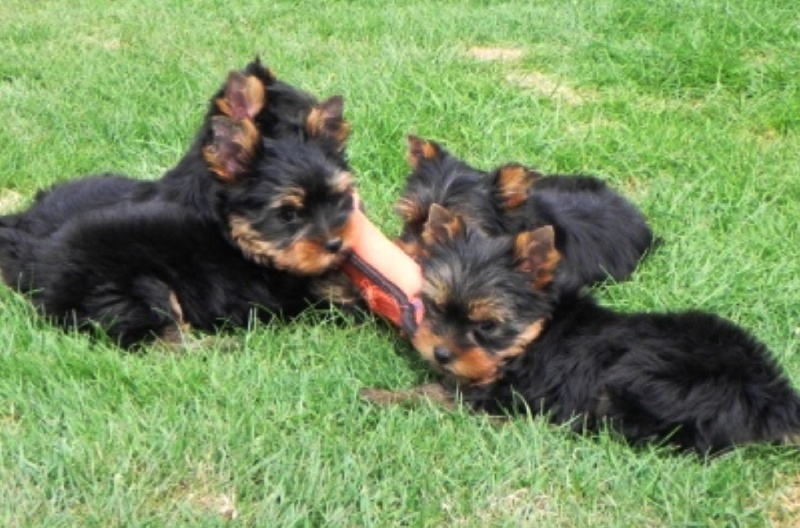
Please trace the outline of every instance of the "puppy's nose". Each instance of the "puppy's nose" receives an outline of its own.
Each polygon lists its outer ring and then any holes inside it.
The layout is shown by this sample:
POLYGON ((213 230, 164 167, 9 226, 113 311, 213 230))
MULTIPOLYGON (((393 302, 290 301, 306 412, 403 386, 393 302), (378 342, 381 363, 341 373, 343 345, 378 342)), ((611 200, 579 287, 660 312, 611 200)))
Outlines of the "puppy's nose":
POLYGON ((438 363, 444 365, 450 362, 453 358, 451 351, 447 347, 441 346, 435 346, 433 352, 434 357, 438 363))
POLYGON ((343 242, 341 238, 333 238, 327 240, 324 244, 325 250, 331 253, 336 253, 342 248, 343 242))

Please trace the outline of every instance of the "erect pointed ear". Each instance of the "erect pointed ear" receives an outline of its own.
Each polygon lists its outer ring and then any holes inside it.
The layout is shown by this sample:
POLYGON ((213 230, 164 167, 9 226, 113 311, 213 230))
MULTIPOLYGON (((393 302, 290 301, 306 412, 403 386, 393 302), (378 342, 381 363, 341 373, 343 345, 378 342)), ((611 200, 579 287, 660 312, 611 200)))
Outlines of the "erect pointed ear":
POLYGON ((260 136, 253 122, 248 119, 234 120, 226 116, 214 116, 212 120, 210 134, 203 149, 203 155, 211 171, 215 173, 220 181, 227 183, 232 183, 251 170, 259 146, 260 136))
POLYGON ((408 146, 407 153, 407 160, 412 169, 416 169, 422 160, 430 160, 436 158, 441 151, 441 147, 437 144, 431 141, 426 140, 414 135, 407 135, 407 142, 408 146))
POLYGON ((533 187, 537 179, 543 176, 539 172, 516 163, 509 163, 496 170, 493 183, 495 196, 501 209, 506 210, 512 209, 520 206, 528 198, 528 193, 533 187))
POLYGON ((516 236, 514 246, 514 253, 518 263, 517 269, 531 275, 534 289, 541 290, 552 283, 557 266, 560 260, 560 255, 555 246, 555 236, 553 227, 548 225, 531 231, 523 232, 516 236))
POLYGON ((423 228, 422 237, 424 244, 428 246, 443 244, 453 239, 464 232, 465 227, 462 219, 445 208, 437 204, 432 204, 429 209, 428 218, 423 228))
POLYGON ((394 210, 401 218, 404 224, 414 224, 419 226, 426 220, 428 213, 420 202, 413 197, 403 196, 395 203, 394 210))
POLYGON ((332 139, 339 144, 339 148, 343 149, 350 132, 350 125, 345 119, 343 115, 343 110, 344 100, 342 96, 336 95, 314 106, 306 119, 306 130, 310 137, 327 137, 332 139))
POLYGON ((216 100, 216 105, 221 112, 234 120, 245 119, 254 119, 264 106, 266 99, 265 85, 261 79, 255 75, 245 75, 240 72, 230 72, 222 96, 216 100))
POLYGON ((245 75, 257 77, 265 87, 274 83, 277 79, 272 69, 261 63, 260 56, 256 56, 254 60, 247 65, 245 67, 242 71, 245 75))

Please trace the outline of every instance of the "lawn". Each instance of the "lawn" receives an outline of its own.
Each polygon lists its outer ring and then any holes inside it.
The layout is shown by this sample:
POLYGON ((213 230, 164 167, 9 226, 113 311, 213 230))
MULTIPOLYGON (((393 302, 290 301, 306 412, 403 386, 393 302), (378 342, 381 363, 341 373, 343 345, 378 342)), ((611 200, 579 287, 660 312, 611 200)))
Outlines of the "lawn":
MULTIPOLYGON (((2 0, 0 12, 0 211, 20 209, 44 186, 85 174, 110 171, 157 179, 187 148, 210 97, 231 69, 238 69, 259 53, 282 79, 322 96, 343 94, 353 130, 348 152, 371 217, 390 235, 400 230, 391 208, 407 173, 403 139, 409 132, 437 140, 475 165, 487 168, 514 159, 550 172, 596 174, 639 204, 664 242, 628 282, 597 289, 603 303, 625 311, 697 308, 715 311, 749 328, 768 344, 795 384, 800 384, 800 14, 795 0, 510 1, 194 1, 2 0)), ((160 351, 128 356, 109 343, 57 331, 36 317, 24 299, 0 287, 0 525, 9 527, 136 526, 461 526, 629 527, 692 526, 793 527, 800 524, 800 452, 756 445, 708 461, 655 448, 631 449, 608 435, 586 439, 532 418, 498 426, 481 417, 425 405, 412 408, 373 408, 357 398, 360 387, 408 388, 431 377, 409 346, 379 321, 360 322, 334 314, 310 314, 292 325, 258 326, 240 334, 241 349, 231 354, 209 348, 180 356, 160 351)))

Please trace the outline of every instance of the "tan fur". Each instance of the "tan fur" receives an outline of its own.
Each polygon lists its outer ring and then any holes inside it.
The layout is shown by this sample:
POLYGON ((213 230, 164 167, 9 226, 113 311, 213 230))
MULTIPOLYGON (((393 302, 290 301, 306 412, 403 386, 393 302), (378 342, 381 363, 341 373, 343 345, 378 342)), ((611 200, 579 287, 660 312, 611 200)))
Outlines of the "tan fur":
POLYGON ((357 239, 359 231, 358 227, 353 219, 349 219, 342 228, 330 234, 331 238, 340 238, 342 242, 342 249, 336 253, 331 253, 324 248, 324 241, 309 240, 301 238, 282 248, 265 240, 249 221, 237 215, 230 215, 229 220, 229 225, 232 238, 244 253, 253 261, 262 265, 271 265, 277 268, 305 275, 317 275, 329 270, 340 263, 357 239))
POLYGON ((502 303, 498 303, 495 299, 490 299, 477 299, 470 302, 468 308, 468 316, 471 321, 476 322, 488 320, 492 320, 502 324, 511 319, 513 314, 511 314, 503 307, 502 303))
POLYGON ((514 246, 515 256, 519 262, 518 269, 526 273, 530 273, 532 277, 532 286, 538 290, 542 290, 553 281, 555 270, 561 258, 560 254, 554 247, 554 231, 552 226, 544 226, 533 231, 523 232, 516 236, 514 246))
POLYGON ((402 219, 405 224, 413 223, 421 223, 427 216, 427 211, 423 209, 417 201, 406 198, 401 198, 395 205, 395 211, 402 219))
POLYGON ((415 170, 418 166, 420 161, 424 159, 433 159, 438 155, 439 151, 432 143, 423 139, 413 135, 409 135, 407 138, 408 149, 407 147, 407 160, 410 166, 415 170))
POLYGON ((441 310, 444 306, 447 300, 447 286, 433 277, 428 277, 423 280, 422 289, 422 295, 426 297, 436 306, 441 310))
POLYGON ((352 173, 345 171, 338 171, 330 185, 330 186, 335 192, 345 194, 353 191, 355 183, 352 173))
POLYGON ((504 350, 496 352, 495 356, 502 361, 507 361, 521 355, 532 342, 537 339, 544 329, 546 321, 543 318, 531 324, 521 333, 517 337, 512 345, 504 350))
POLYGON ((432 204, 429 210, 428 219, 423 229, 422 235, 423 243, 429 246, 446 243, 451 240, 464 231, 464 224, 462 219, 438 204, 432 204))
POLYGON ((536 339, 545 328, 545 320, 539 320, 532 324, 516 337, 512 345, 505 349, 492 354, 477 346, 460 348, 450 339, 436 335, 427 321, 421 323, 412 339, 413 346, 428 363, 436 369, 450 373, 463 382, 475 385, 481 385, 496 381, 501 366, 506 362, 524 353, 526 347, 536 339), (453 359, 445 365, 441 365, 435 358, 434 349, 440 346, 445 347, 452 353, 453 359))
POLYGON ((261 81, 255 76, 245 76, 239 72, 231 72, 226 83, 224 95, 216 100, 216 106, 224 114, 234 119, 253 119, 263 108, 266 102, 266 91, 261 81))
POLYGON ((344 148, 344 144, 349 136, 350 130, 350 124, 343 118, 343 99, 338 96, 334 96, 313 107, 306 120, 306 130, 309 135, 313 137, 327 137, 331 138, 339 144, 341 150, 344 148))
POLYGON ((534 185, 536 180, 540 175, 534 171, 530 170, 522 165, 514 164, 510 164, 500 168, 496 182, 497 189, 501 198, 501 207, 506 210, 518 207, 526 201, 530 190, 534 185))
POLYGON ((435 368, 440 368, 434 357, 433 352, 434 348, 442 344, 442 339, 438 336, 434 334, 428 322, 423 320, 412 337, 412 343, 414 347, 420 354, 423 358, 435 368))
POLYGON ((459 378, 468 381, 473 384, 479 385, 493 382, 496 378, 498 371, 499 359, 488 354, 482 349, 478 347, 473 347, 464 351, 460 351, 454 360, 447 365, 447 369, 453 374, 459 378))
POLYGON ((280 194, 270 205, 271 208, 289 207, 300 210, 304 207, 305 195, 305 189, 299 188, 284 189, 280 194))
POLYGON ((210 170, 216 174, 222 182, 233 182, 249 170, 260 141, 260 135, 254 124, 248 120, 233 121, 229 118, 221 116, 215 116, 212 120, 213 137, 212 142, 203 148, 203 156, 208 164, 210 170))

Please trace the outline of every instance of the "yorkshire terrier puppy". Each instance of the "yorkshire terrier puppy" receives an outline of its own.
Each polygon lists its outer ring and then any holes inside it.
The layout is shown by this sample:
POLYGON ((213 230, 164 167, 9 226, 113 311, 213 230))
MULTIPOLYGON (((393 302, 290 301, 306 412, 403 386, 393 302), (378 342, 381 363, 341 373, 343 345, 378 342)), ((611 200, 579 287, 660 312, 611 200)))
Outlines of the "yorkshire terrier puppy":
POLYGON ((156 339, 176 342, 187 327, 211 332, 226 326, 247 326, 253 316, 267 321, 277 315, 292 316, 309 306, 328 299, 340 282, 333 271, 345 258, 358 235, 351 217, 354 207, 354 182, 343 154, 348 127, 341 115, 341 97, 312 105, 313 99, 298 97, 298 106, 283 101, 277 110, 269 110, 269 93, 259 75, 234 73, 216 100, 188 154, 159 181, 145 182, 114 175, 75 180, 40 195, 29 211, 0 218, 0 266, 6 283, 29 296, 44 315, 67 328, 100 328, 125 348, 156 339), (285 109, 297 110, 281 121, 285 109), (261 130, 268 130, 276 137, 265 137, 261 130))
MULTIPOLYGON (((588 294, 554 295, 553 281, 562 258, 555 245, 555 230, 548 226, 510 236, 489 237, 483 230, 434 204, 423 229, 427 258, 422 261, 425 318, 412 340, 416 349, 435 369, 456 382, 463 402, 474 408, 494 414, 523 413, 543 414, 557 424, 570 423, 577 431, 594 432, 607 425, 631 443, 664 442, 702 454, 718 452, 744 443, 795 441, 800 431, 800 397, 765 346, 743 329, 717 315, 696 311, 673 313, 619 313, 600 306, 588 294)), ((435 399, 452 400, 455 393, 438 386, 415 392, 435 399)), ((381 391, 368 391, 365 396, 376 401, 397 401, 415 394, 395 395, 381 391)))
POLYGON ((422 235, 430 206, 437 203, 492 235, 515 234, 546 225, 554 226, 556 246, 562 256, 562 264, 555 282, 557 289, 568 292, 601 282, 609 278, 620 281, 628 278, 653 242, 652 232, 641 212, 629 201, 595 177, 576 175, 544 175, 532 169, 512 163, 487 172, 473 168, 451 154, 437 143, 409 135, 408 142, 408 159, 412 170, 396 208, 404 223, 398 243, 409 255, 423 257, 425 246, 422 235))

